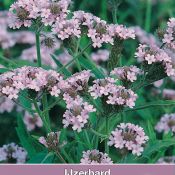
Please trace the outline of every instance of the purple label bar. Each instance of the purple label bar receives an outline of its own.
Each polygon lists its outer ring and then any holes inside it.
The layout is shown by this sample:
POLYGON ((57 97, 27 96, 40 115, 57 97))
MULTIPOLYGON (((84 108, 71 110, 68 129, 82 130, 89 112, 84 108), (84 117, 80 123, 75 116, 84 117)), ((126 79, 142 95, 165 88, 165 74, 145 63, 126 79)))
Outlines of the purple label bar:
POLYGON ((0 165, 0 175, 175 175, 175 165, 0 165))

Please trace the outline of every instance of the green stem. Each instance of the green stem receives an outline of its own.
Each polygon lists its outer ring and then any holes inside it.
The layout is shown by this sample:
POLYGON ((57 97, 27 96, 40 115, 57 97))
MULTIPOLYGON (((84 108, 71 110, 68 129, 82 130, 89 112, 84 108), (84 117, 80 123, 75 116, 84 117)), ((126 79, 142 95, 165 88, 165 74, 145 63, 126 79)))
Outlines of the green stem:
POLYGON ((42 114, 41 110, 40 110, 36 101, 34 100, 33 99, 33 103, 35 107, 36 111, 40 117, 43 122, 43 124, 47 132, 47 133, 51 132, 49 127, 48 126, 47 122, 42 114))
POLYGON ((108 138, 108 135, 105 135, 100 133, 96 131, 92 128, 90 129, 92 133, 93 133, 99 137, 106 138, 108 138))
POLYGON ((171 100, 167 101, 169 100, 165 101, 162 101, 155 103, 146 104, 138 107, 136 107, 132 109, 128 109, 123 112, 133 111, 142 110, 148 108, 154 107, 165 106, 170 106, 175 105, 175 101, 171 100))
POLYGON ((79 60, 77 56, 78 55, 78 51, 80 43, 80 39, 78 39, 76 49, 74 58, 75 57, 77 59, 75 59, 77 66, 78 70, 81 71, 82 71, 81 66, 79 62, 79 60))
POLYGON ((40 34, 38 31, 35 36, 36 38, 36 46, 37 54, 37 58, 38 66, 41 67, 42 65, 41 58, 40 45, 40 34))
POLYGON ((62 162, 63 163, 67 163, 60 153, 57 151, 55 153, 57 156, 62 162))
POLYGON ((113 11, 112 10, 113 23, 116 24, 117 22, 117 9, 115 7, 113 11))
POLYGON ((88 145, 89 149, 92 149, 91 143, 89 137, 88 132, 87 134, 87 130, 84 130, 85 135, 88 145))
POLYGON ((60 72, 65 69, 65 68, 70 66, 75 60, 85 52, 85 50, 89 48, 91 44, 92 43, 89 44, 83 49, 82 50, 77 56, 73 57, 73 59, 65 65, 64 66, 60 68, 58 72, 60 72))
MULTIPOLYGON (((108 141, 108 137, 105 141, 105 151, 108 155, 109 154, 109 150, 108 141)), ((107 116, 106 118, 106 135, 108 135, 109 129, 109 120, 107 116)))
MULTIPOLYGON (((41 113, 41 115, 45 117, 45 121, 46 121, 49 129, 51 132, 50 125, 49 112, 49 111, 48 109, 45 113, 41 113)), ((44 93, 42 98, 43 110, 43 112, 46 108, 47 110, 48 105, 47 96, 48 95, 44 93)))
POLYGON ((151 0, 147 0, 146 12, 145 19, 145 30, 148 32, 150 32, 151 24, 151 15, 152 7, 151 0))

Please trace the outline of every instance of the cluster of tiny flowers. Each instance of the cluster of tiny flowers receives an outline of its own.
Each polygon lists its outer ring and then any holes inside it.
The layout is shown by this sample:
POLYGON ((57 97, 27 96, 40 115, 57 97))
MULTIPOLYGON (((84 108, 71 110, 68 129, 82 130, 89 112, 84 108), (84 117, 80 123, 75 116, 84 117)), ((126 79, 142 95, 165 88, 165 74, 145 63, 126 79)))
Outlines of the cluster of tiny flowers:
POLYGON ((137 80, 138 73, 139 75, 141 72, 141 70, 135 66, 131 65, 133 66, 127 66, 115 68, 116 69, 112 70, 110 74, 115 76, 119 79, 123 81, 126 81, 133 82, 137 80))
POLYGON ((171 131, 171 132, 175 132, 175 113, 171 113, 173 114, 166 114, 162 116, 160 120, 155 127, 155 130, 159 132, 163 132, 167 133, 171 131))
POLYGON ((132 152, 133 156, 134 155, 140 156, 144 149, 144 144, 148 141, 148 137, 146 136, 144 131, 143 128, 133 124, 129 123, 121 123, 121 124, 117 126, 117 127, 114 132, 113 130, 111 136, 109 137, 110 141, 108 142, 109 146, 115 145, 114 146, 118 149, 125 149, 132 152))
POLYGON ((46 89, 52 96, 58 96, 60 93, 62 88, 66 86, 66 84, 61 75, 55 71, 51 70, 45 70, 41 68, 26 66, 22 67, 14 70, 10 72, 5 73, 1 75, 0 76, 0 94, 2 94, 6 96, 11 99, 17 99, 20 91, 21 90, 27 89, 28 90, 32 90, 36 92, 39 92, 46 89))
POLYGON ((14 163, 21 164, 26 162, 27 156, 27 152, 23 149, 25 148, 20 147, 14 143, 9 143, 11 144, 3 145, 0 149, 0 161, 4 162, 5 163, 14 163))
POLYGON ((135 38, 135 35, 133 30, 132 29, 128 29, 122 25, 119 25, 107 24, 106 21, 102 20, 99 18, 89 13, 86 13, 82 11, 75 11, 73 17, 74 20, 78 20, 81 30, 82 32, 83 30, 83 29, 87 31, 87 36, 91 39, 93 43, 93 47, 101 47, 103 43, 108 43, 113 44, 114 40, 116 37, 122 40, 124 40, 130 38, 135 38))
POLYGON ((132 28, 135 32, 136 37, 141 44, 145 44, 153 46, 153 45, 157 45, 158 43, 158 42, 154 36, 152 34, 148 33, 138 26, 134 27, 131 27, 131 30, 132 28))
POLYGON ((98 164, 113 164, 113 163, 111 159, 108 155, 108 154, 100 152, 101 151, 95 150, 89 150, 85 152, 84 150, 83 155, 81 161, 80 159, 81 164, 93 164, 91 165, 95 164, 93 165, 98 164))
POLYGON ((175 18, 170 18, 168 23, 167 24, 168 26, 162 40, 163 43, 167 45, 166 46, 170 48, 175 49, 175 35, 174 37, 175 31, 175 18))
POLYGON ((169 76, 175 76, 175 71, 172 59, 164 50, 157 47, 158 46, 150 47, 149 46, 140 44, 138 48, 136 53, 135 54, 136 57, 140 60, 147 62, 148 65, 149 63, 149 65, 157 62, 161 62, 164 65, 166 74, 169 76))
POLYGON ((92 60, 96 62, 97 63, 104 62, 108 60, 109 58, 109 51, 106 49, 100 49, 96 52, 93 52, 91 55, 92 60))
POLYGON ((116 85, 116 80, 112 78, 108 77, 109 78, 102 79, 98 79, 93 81, 94 85, 89 88, 89 91, 91 95, 94 99, 97 99, 99 97, 107 97, 106 103, 108 104, 117 105, 127 106, 131 108, 132 108, 135 106, 135 102, 137 98, 137 95, 130 89, 126 89, 124 86, 116 85))
POLYGON ((85 89, 86 89, 86 88, 88 84, 89 79, 92 74, 91 74, 90 70, 83 70, 83 71, 73 74, 72 76, 67 79, 66 80, 66 81, 69 85, 69 89, 68 91, 76 92, 81 91, 85 89))
POLYGON ((24 115, 24 119, 23 120, 26 126, 28 131, 31 131, 35 129, 36 127, 41 128, 43 125, 43 123, 40 117, 36 114, 32 115, 28 112, 26 111, 24 115))
POLYGON ((47 26, 47 25, 51 25, 56 21, 61 21, 66 18, 68 11, 67 7, 68 8, 70 1, 68 0, 61 0, 57 2, 55 1, 45 0, 43 4, 43 1, 41 0, 19 0, 10 6, 10 12, 9 16, 10 22, 9 26, 14 29, 19 28, 22 26, 29 27, 33 24, 31 23, 37 19, 41 18, 42 22, 47 26))
POLYGON ((46 137, 43 136, 38 139, 39 142, 47 148, 52 151, 58 151, 56 150, 62 147, 67 143, 64 141, 61 143, 60 142, 60 132, 51 132, 49 133, 48 133, 46 137))
POLYGON ((4 12, 0 12, 0 24, 1 28, 0 37, 0 47, 2 47, 4 49, 8 49, 12 47, 17 44, 24 44, 22 43, 29 44, 34 44, 35 42, 35 38, 33 33, 27 31, 13 32, 9 32, 8 29, 8 22, 7 18, 8 16, 6 11, 2 11, 4 12))
POLYGON ((80 38, 81 31, 80 28, 78 20, 74 19, 70 19, 68 20, 58 21, 53 25, 53 29, 52 30, 58 37, 59 38, 62 40, 64 40, 70 37, 75 36, 79 38, 80 38))
POLYGON ((159 164, 174 164, 175 162, 175 156, 168 156, 160 158, 157 162, 159 164))
POLYGON ((78 95, 74 97, 72 97, 68 94, 65 93, 63 96, 65 97, 63 99, 65 100, 67 109, 64 114, 63 117, 64 118, 63 121, 64 126, 66 129, 69 125, 73 127, 72 128, 73 130, 77 130, 77 132, 81 132, 82 129, 88 121, 89 115, 91 112, 95 112, 96 111, 93 106, 89 104, 86 102, 84 102, 82 98, 78 95))
POLYGON ((15 105, 15 103, 13 101, 6 97, 2 96, 1 98, 0 96, 0 113, 8 112, 9 113, 14 109, 15 105))

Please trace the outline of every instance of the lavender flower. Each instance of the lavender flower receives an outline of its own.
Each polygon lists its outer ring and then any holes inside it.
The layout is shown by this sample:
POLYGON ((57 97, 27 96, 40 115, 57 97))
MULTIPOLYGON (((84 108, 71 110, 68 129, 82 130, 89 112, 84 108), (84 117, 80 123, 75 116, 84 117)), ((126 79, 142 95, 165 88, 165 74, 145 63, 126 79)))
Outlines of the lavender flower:
POLYGON ((168 156, 160 158, 157 162, 159 164, 174 164, 175 162, 175 156, 168 156))
POLYGON ((0 149, 0 161, 4 163, 14 163, 21 164, 26 162, 27 156, 27 152, 23 149, 25 148, 20 147, 14 143, 9 143, 11 144, 3 145, 0 149))
POLYGON ((143 128, 142 128, 137 125, 136 125, 129 123, 120 123, 122 124, 118 125, 114 132, 113 130, 112 133, 109 139, 108 145, 110 146, 114 145, 116 149, 125 149, 132 152, 132 154, 139 156, 140 156, 144 149, 144 145, 148 140, 148 136, 146 136, 144 131, 143 128))
POLYGON ((84 150, 83 155, 81 160, 81 164, 93 164, 91 165, 95 164, 93 165, 98 164, 113 164, 112 160, 111 159, 108 155, 108 154, 105 153, 105 154, 97 150, 89 150, 85 152, 84 150))
POLYGON ((126 67, 128 66, 122 67, 115 68, 113 71, 112 70, 110 74, 116 76, 116 78, 121 79, 119 80, 133 82, 136 80, 137 80, 137 75, 141 73, 141 70, 135 66, 131 65, 133 66, 126 67))
POLYGON ((155 127, 155 130, 159 132, 163 132, 167 133, 171 131, 171 132, 175 132, 175 113, 171 113, 173 114, 166 114, 162 116, 160 120, 155 127))
POLYGON ((95 109, 94 109, 92 105, 91 105, 86 102, 84 102, 82 98, 78 95, 75 97, 74 98, 72 97, 68 94, 64 94, 64 99, 66 102, 67 109, 63 116, 64 119, 63 120, 64 127, 66 128, 70 125, 71 125, 73 130, 77 130, 77 132, 81 132, 82 129, 88 121, 89 115, 91 112, 95 112, 97 110, 95 109))
POLYGON ((161 62, 165 68, 165 73, 166 71, 167 76, 175 76, 175 73, 174 64, 171 57, 162 49, 161 49, 156 46, 152 47, 148 47, 150 46, 140 44, 135 55, 137 57, 141 60, 147 62, 147 64, 151 64, 150 65, 157 62, 161 62))
POLYGON ((96 63, 103 62, 107 61, 109 58, 109 51, 105 49, 100 49, 96 52, 93 52, 91 55, 92 60, 96 62, 96 63))
POLYGON ((90 93, 93 98, 96 99, 99 97, 107 97, 106 103, 108 104, 120 106, 127 106, 131 108, 133 108, 135 105, 135 103, 137 96, 131 89, 126 89, 125 87, 118 85, 114 84, 116 83, 116 80, 112 78, 109 77, 104 79, 99 79, 95 80, 93 86, 90 87, 89 90, 90 93))
POLYGON ((14 109, 15 105, 15 103, 13 101, 6 97, 0 97, 0 113, 8 112, 9 113, 14 109))
POLYGON ((38 139, 38 141, 51 151, 57 151, 65 145, 66 143, 65 141, 61 143, 60 140, 60 136, 61 132, 51 132, 47 134, 47 137, 43 137, 43 136, 38 139))
POLYGON ((43 123, 40 117, 36 114, 33 116, 28 112, 26 111, 24 115, 24 119, 23 119, 28 131, 32 131, 33 130, 37 127, 41 128, 43 125, 43 123))

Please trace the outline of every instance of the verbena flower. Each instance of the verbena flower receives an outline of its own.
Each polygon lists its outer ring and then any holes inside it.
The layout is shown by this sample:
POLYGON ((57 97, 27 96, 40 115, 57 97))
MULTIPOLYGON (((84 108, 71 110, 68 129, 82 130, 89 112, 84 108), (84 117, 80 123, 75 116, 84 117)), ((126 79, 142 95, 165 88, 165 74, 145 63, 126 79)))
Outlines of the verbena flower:
POLYGON ((168 76, 175 76, 175 73, 174 64, 171 57, 162 49, 160 49, 160 48, 156 46, 152 47, 148 47, 150 46, 140 44, 135 55, 137 57, 141 60, 146 62, 146 63, 150 65, 154 63, 158 63, 156 62, 163 63, 161 64, 165 67, 165 71, 167 75, 168 76))
POLYGON ((98 50, 96 51, 98 52, 93 52, 91 55, 92 60, 96 62, 97 63, 104 62, 108 60, 109 58, 109 51, 106 49, 100 49, 98 50))
POLYGON ((137 98, 137 95, 130 89, 126 89, 124 86, 116 85, 116 80, 112 78, 108 77, 109 78, 102 79, 98 79, 93 82, 94 83, 93 86, 90 87, 89 90, 90 93, 93 98, 96 99, 99 97, 106 97, 106 103, 108 104, 120 106, 127 106, 131 108, 132 108, 135 106, 135 102, 137 98))
POLYGON ((144 149, 144 146, 148 140, 148 136, 146 136, 144 131, 143 128, 133 124, 129 123, 121 123, 121 124, 117 126, 117 128, 113 131, 112 132, 110 138, 109 136, 109 140, 108 144, 109 146, 113 146, 114 144, 114 147, 121 150, 122 149, 128 150, 128 151, 132 152, 132 154, 139 156, 141 155, 144 149))
POLYGON ((40 117, 36 114, 32 115, 28 112, 26 111, 24 115, 24 119, 23 120, 26 126, 28 131, 31 131, 38 127, 39 128, 41 128, 43 125, 43 123, 40 117))
POLYGON ((9 113, 14 109, 15 105, 15 103, 11 100, 9 98, 5 97, 1 96, 3 97, 0 97, 0 113, 8 112, 9 113))
POLYGON ((131 65, 133 66, 127 66, 115 68, 116 69, 112 70, 110 74, 116 76, 116 78, 121 79, 119 80, 133 82, 137 80, 138 73, 139 75, 141 72, 141 70, 135 66, 131 65))
POLYGON ((172 114, 166 114, 161 117, 160 121, 156 124, 155 129, 155 130, 159 132, 163 132, 167 133, 171 131, 171 132, 175 132, 175 113, 170 113, 172 114))
POLYGON ((40 18, 44 25, 50 25, 50 26, 57 21, 61 21, 67 17, 68 9, 68 8, 70 1, 68 0, 52 1, 47 0, 43 2, 42 0, 31 0, 33 1, 25 0, 19 0, 10 6, 10 12, 9 16, 10 22, 9 26, 13 29, 23 27, 21 26, 29 27, 32 25, 33 21, 35 21, 40 18))
POLYGON ((30 90, 34 90, 35 92, 39 92, 45 90, 46 90, 53 96, 58 96, 62 90, 59 89, 63 88, 66 83, 61 75, 55 71, 51 70, 48 71, 41 68, 26 66, 25 67, 19 68, 14 70, 10 72, 5 73, 1 75, 0 76, 0 93, 10 98, 11 99, 17 99, 20 91, 25 89, 30 90))
POLYGON ((60 140, 60 134, 62 133, 58 132, 51 132, 49 133, 48 133, 46 137, 43 137, 43 136, 38 139, 38 141, 46 147, 51 151, 57 151, 61 148, 67 143, 64 141, 61 143, 60 140))
POLYGON ((25 148, 20 147, 14 143, 9 143, 11 144, 3 145, 0 149, 0 161, 4 163, 14 163, 21 164, 26 162, 27 156, 27 152, 23 149, 25 148))
POLYGON ((175 34, 174 36, 175 30, 175 18, 170 18, 167 24, 168 25, 165 33, 162 40, 163 43, 167 45, 166 46, 172 49, 175 49, 175 34))
POLYGON ((74 97, 72 97, 68 94, 64 94, 64 99, 66 103, 66 107, 67 109, 64 114, 63 117, 64 118, 63 121, 64 127, 67 128, 69 126, 71 126, 73 130, 78 130, 76 131, 81 132, 82 128, 84 128, 86 123, 88 123, 89 115, 91 112, 95 112, 97 110, 94 107, 86 102, 83 101, 83 98, 82 98, 78 95, 74 97))
POLYGON ((108 154, 100 152, 101 151, 95 150, 87 150, 89 151, 84 151, 83 154, 81 161, 80 159, 82 165, 83 164, 93 164, 91 165, 95 164, 93 165, 98 164, 113 164, 113 163, 111 159, 108 155, 108 154))
POLYGON ((159 164, 174 164, 175 162, 175 156, 168 156, 160 158, 157 162, 159 164))

